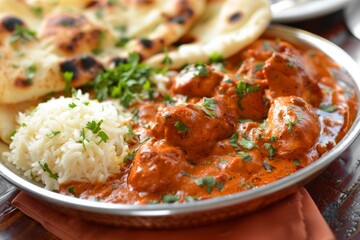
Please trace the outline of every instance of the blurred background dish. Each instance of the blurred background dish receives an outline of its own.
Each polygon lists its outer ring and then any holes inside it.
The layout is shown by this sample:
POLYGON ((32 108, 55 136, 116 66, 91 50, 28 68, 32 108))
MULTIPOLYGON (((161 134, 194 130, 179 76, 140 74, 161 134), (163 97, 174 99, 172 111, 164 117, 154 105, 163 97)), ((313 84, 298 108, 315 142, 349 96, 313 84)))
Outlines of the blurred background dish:
POLYGON ((270 0, 272 6, 271 6, 273 17, 273 22, 291 22, 300 21, 304 20, 318 17, 338 10, 345 6, 348 3, 352 0, 270 0))
POLYGON ((347 5, 344 11, 344 15, 346 24, 352 34, 359 39, 360 39, 360 1, 358 0, 353 0, 352 2, 347 5))

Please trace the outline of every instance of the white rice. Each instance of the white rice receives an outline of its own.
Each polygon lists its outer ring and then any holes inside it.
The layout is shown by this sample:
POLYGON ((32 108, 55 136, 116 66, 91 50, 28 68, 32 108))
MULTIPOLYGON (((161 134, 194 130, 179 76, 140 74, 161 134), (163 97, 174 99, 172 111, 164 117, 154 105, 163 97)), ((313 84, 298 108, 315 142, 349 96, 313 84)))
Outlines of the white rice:
POLYGON ((3 153, 3 158, 12 163, 18 168, 24 171, 24 175, 29 178, 44 182, 46 189, 57 190, 59 185, 73 181, 84 182, 103 182, 110 176, 119 172, 123 158, 130 152, 125 140, 128 130, 126 124, 128 120, 124 112, 109 102, 100 103, 94 100, 90 100, 88 94, 82 95, 80 91, 72 98, 66 98, 62 97, 40 104, 29 114, 20 113, 18 122, 20 126, 15 134, 9 147, 11 151, 3 153), (88 123, 93 121, 100 124, 101 130, 96 133, 86 127, 88 123), (100 131, 104 132, 109 138, 106 142, 101 141, 100 131), (85 141, 82 135, 83 130, 85 134, 85 141))

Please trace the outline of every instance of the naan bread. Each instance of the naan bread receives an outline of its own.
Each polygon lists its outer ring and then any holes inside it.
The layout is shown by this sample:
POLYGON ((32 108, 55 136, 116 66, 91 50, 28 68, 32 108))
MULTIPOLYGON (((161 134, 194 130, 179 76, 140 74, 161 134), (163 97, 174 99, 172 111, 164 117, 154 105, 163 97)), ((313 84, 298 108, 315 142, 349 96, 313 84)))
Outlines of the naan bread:
POLYGON ((158 54, 146 60, 147 63, 156 67, 164 67, 163 61, 166 56, 173 60, 166 66, 172 68, 179 68, 189 63, 200 62, 207 62, 212 54, 218 52, 222 57, 226 58, 234 54, 252 42, 260 36, 266 28, 271 18, 271 13, 269 7, 269 2, 265 0, 215 0, 209 1, 206 7, 205 12, 201 19, 197 22, 188 35, 188 38, 193 39, 193 42, 179 46, 176 50, 166 53, 158 54))
POLYGON ((49 93, 62 92, 66 85, 64 74, 68 72, 72 73, 71 87, 80 87, 92 80, 99 72, 111 66, 119 64, 129 53, 134 51, 141 55, 142 59, 153 66, 161 67, 166 54, 162 53, 168 48, 171 61, 170 68, 178 68, 187 63, 206 62, 212 53, 216 52, 227 58, 257 38, 265 29, 270 20, 270 8, 267 0, 124 0, 0 0, 0 120, 4 123, 0 129, 0 138, 9 143, 9 137, 16 125, 16 116, 19 111, 23 111, 49 93), (195 40, 191 43, 181 45, 177 50, 173 50, 175 45, 183 38, 189 36, 195 40))
POLYGON ((177 40, 186 33, 203 12, 206 0, 157 0, 87 1, 72 1, 0 0, 0 51, 2 59, 0 66, 0 103, 11 104, 36 99, 49 93, 62 91, 65 87, 64 72, 73 72, 71 87, 79 87, 92 80, 97 73, 112 63, 112 60, 120 56, 126 57, 129 52, 138 52, 144 59, 160 51, 177 40), (120 46, 120 41, 130 41, 120 46))

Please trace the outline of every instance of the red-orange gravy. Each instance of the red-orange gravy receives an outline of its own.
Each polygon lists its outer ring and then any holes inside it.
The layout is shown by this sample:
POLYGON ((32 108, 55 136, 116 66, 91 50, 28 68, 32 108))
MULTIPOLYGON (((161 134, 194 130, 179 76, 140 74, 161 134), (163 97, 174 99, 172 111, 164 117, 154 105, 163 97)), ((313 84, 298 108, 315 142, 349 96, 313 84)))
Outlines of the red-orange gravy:
POLYGON ((295 172, 313 162, 336 145, 348 131, 354 119, 357 108, 357 97, 352 90, 342 88, 337 81, 348 77, 336 64, 323 53, 315 50, 298 48, 286 42, 278 40, 260 39, 229 59, 208 65, 198 64, 188 66, 170 81, 168 96, 141 104, 136 104, 131 107, 139 112, 131 124, 139 140, 130 146, 133 154, 125 158, 121 174, 111 177, 103 184, 78 183, 74 182, 60 186, 60 193, 70 195, 69 187, 74 185, 75 195, 81 198, 110 202, 138 204, 195 201, 235 193, 264 185, 295 172))

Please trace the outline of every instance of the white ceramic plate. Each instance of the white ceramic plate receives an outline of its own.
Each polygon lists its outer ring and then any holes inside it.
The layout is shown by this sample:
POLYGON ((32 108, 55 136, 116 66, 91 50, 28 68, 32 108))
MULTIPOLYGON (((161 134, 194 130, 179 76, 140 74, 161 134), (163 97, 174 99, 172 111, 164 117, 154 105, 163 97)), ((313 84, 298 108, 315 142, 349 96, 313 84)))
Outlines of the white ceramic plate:
MULTIPOLYGON (((300 21, 322 16, 338 10, 344 6, 352 0, 303 0, 303 3, 295 4, 297 2, 302 2, 302 0, 269 0, 272 2, 272 6, 273 22, 291 22, 300 21), (280 2, 284 2, 288 1, 288 4, 280 4, 280 2), (288 7, 279 7, 279 5, 288 5, 288 7)), ((359 1, 355 0, 353 1, 359 1)))

